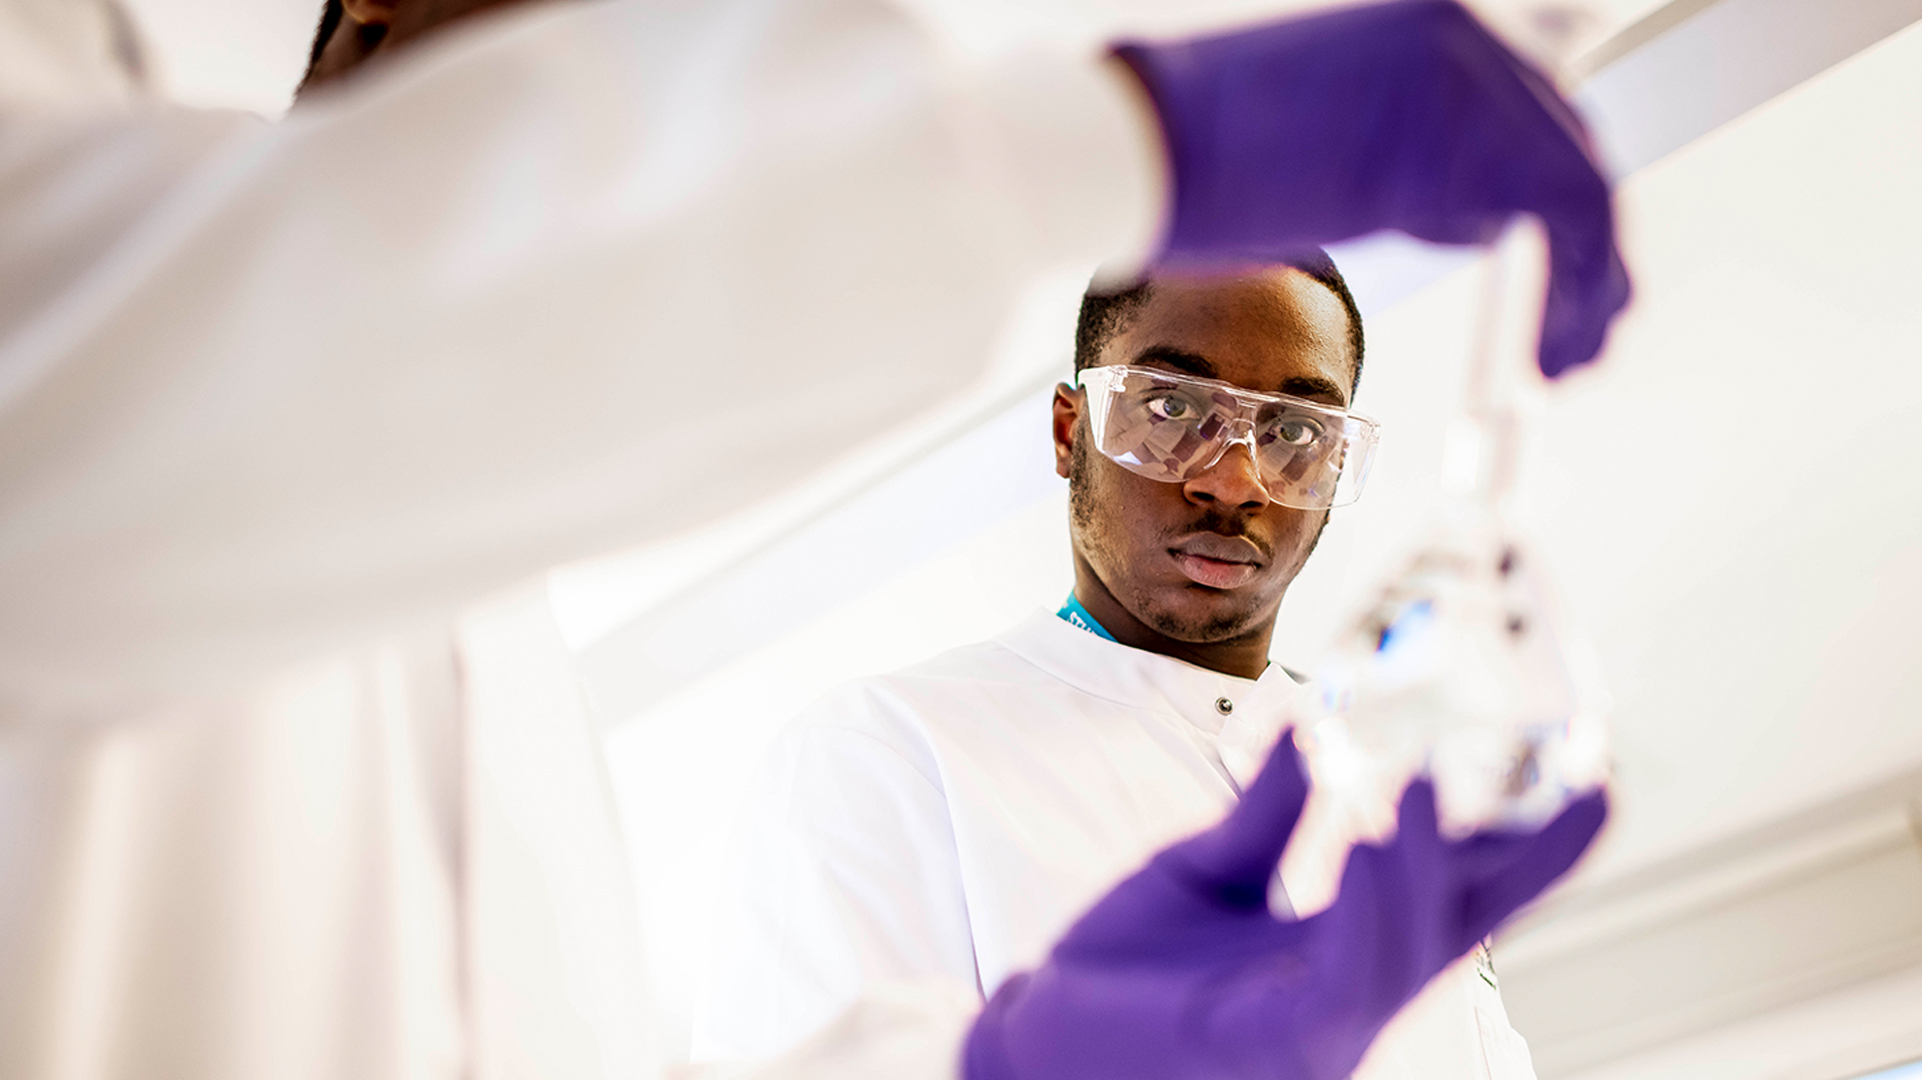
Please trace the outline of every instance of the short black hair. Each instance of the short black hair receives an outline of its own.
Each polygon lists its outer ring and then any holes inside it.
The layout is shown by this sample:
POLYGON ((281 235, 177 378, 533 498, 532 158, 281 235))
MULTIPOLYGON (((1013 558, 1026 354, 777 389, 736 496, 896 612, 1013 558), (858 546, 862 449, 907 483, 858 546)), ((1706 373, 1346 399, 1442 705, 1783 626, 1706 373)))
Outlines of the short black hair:
POLYGON ((303 83, 311 79, 324 51, 344 16, 343 0, 326 0, 318 22, 315 36, 310 48, 309 62, 302 79, 303 83))
MULTIPOLYGON (((1145 275, 1118 287, 1091 283, 1081 302, 1075 337, 1074 369, 1078 372, 1097 363, 1101 351, 1151 295, 1154 279, 1152 275, 1145 275)), ((1358 306, 1341 273, 1325 250, 1316 248, 1298 255, 1279 260, 1271 265, 1289 267, 1303 272, 1333 292, 1342 304, 1349 322, 1349 340, 1354 360, 1351 393, 1359 386, 1365 345, 1362 318, 1358 306)))
MULTIPOLYGON (((343 23, 347 21, 343 0, 325 0, 310 50, 308 65, 296 89, 296 95, 314 80, 324 53, 343 23)), ((363 56, 376 48, 390 30, 384 21, 364 24, 353 23, 353 32, 357 35, 359 48, 363 56)))

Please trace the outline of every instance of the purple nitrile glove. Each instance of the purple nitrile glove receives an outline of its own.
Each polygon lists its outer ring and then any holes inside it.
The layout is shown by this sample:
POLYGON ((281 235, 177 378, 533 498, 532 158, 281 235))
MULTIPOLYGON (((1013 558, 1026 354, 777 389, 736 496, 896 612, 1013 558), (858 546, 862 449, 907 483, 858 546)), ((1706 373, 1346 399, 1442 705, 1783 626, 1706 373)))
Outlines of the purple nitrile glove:
POLYGON ((1346 864, 1339 894, 1328 910, 1298 921, 1276 919, 1267 906, 1268 883, 1305 804, 1308 781, 1291 738, 1284 737, 1238 806, 1216 827, 1168 848, 1102 899, 1072 927, 1039 970, 1011 977, 990 999, 966 1041, 965 1080, 1338 1080, 1349 1075, 1381 1029, 1426 983, 1574 865, 1604 823, 1607 803, 1601 791, 1580 799, 1538 833, 1484 832, 1453 842, 1438 834, 1432 786, 1417 780, 1403 796, 1397 836, 1383 844, 1357 845, 1346 864))
POLYGON ((1540 368, 1552 378, 1598 353, 1610 318, 1628 302, 1629 283, 1615 240, 1608 185, 1590 156, 1586 128, 1546 78, 1506 47, 1454 0, 1398 0, 1205 38, 1163 43, 1124 42, 1113 50, 1139 75, 1159 114, 1174 173, 1173 207, 1161 261, 1175 265, 1265 259, 1390 228, 1440 243, 1489 243, 1515 212, 1537 215, 1550 242, 1550 275, 1539 350, 1540 368))

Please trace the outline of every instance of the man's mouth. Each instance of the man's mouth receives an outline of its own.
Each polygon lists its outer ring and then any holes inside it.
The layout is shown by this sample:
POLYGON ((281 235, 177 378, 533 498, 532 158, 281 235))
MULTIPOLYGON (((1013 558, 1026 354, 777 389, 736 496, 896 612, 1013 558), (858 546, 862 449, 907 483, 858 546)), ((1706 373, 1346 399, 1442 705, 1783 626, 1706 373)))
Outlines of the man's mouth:
POLYGON ((1189 538, 1169 549, 1179 569, 1193 581, 1206 587, 1224 590, 1238 588, 1250 582, 1261 568, 1260 550, 1247 538, 1227 537, 1212 533, 1202 533, 1189 538))

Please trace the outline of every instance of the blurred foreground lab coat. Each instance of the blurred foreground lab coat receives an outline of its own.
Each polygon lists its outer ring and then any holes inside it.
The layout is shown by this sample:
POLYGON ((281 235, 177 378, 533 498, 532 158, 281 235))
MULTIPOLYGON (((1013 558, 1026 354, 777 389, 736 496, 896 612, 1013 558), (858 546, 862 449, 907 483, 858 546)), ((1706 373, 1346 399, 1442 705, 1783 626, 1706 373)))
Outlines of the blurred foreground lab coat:
MULTIPOLYGON (((864 0, 555 4, 461 27, 312 101, 282 123, 169 108, 114 77, 115 21, 93 0, 0 0, 0 368, 0 1078, 648 1077, 657 1071, 629 883, 590 722, 533 576, 557 562, 688 530, 750 504, 928 407, 980 369, 1006 307, 1033 275, 1147 247, 1161 207, 1158 147, 1121 83, 1089 62, 1039 58, 976 71, 945 64, 895 11, 864 0)), ((971 995, 884 989, 770 1076, 947 1076, 971 995)))
MULTIPOLYGON (((815 1030, 869 985, 936 974, 975 984, 985 998, 1012 974, 1038 965, 1079 914, 1162 848, 1219 820, 1263 764, 1303 689, 1277 664, 1257 680, 1238 678, 1104 639, 1044 611, 993 640, 950 652, 918 666, 839 687, 784 730, 776 743, 743 835, 736 886, 713 933, 720 955, 695 1029, 695 1058, 771 1055, 815 1030)), ((1480 950, 1440 974, 1385 1030, 1355 1073, 1356 1080, 1535 1080, 1526 1044, 1510 1026, 1485 952, 1480 950)), ((1291 895, 1317 907, 1332 896, 1341 848, 1329 846, 1310 809, 1289 851, 1275 903, 1285 911, 1291 895)))

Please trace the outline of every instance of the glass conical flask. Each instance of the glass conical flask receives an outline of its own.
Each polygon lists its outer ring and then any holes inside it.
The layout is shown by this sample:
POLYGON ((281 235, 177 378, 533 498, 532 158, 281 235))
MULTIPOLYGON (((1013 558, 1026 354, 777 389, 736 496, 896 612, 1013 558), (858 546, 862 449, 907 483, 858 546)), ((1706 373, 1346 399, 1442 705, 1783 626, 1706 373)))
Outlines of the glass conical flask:
POLYGON ((1316 671, 1313 714, 1302 727, 1316 782, 1359 819, 1358 832, 1377 831, 1391 822, 1398 795, 1413 776, 1425 773, 1435 781, 1443 829, 1455 835, 1491 825, 1537 826, 1603 779, 1606 769, 1605 696, 1583 643, 1564 619, 1547 568, 1505 512, 1520 434, 1515 403, 1520 378, 1535 379, 1531 348, 1503 347, 1504 340, 1534 340, 1497 326, 1501 319, 1538 318, 1539 304, 1509 302, 1518 264, 1540 244, 1512 236, 1491 252, 1483 330, 1472 359, 1465 406, 1451 427, 1443 464, 1450 492, 1438 521, 1337 636, 1316 671))

